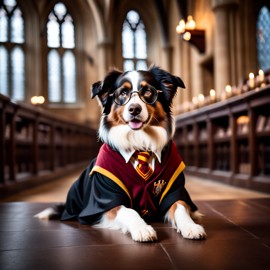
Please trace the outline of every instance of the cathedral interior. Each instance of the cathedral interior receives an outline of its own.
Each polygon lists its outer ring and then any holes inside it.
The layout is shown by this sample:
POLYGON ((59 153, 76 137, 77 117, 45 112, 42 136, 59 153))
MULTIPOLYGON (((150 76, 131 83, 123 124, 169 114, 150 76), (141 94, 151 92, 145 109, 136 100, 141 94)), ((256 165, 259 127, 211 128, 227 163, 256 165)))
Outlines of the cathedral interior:
POLYGON ((270 232, 270 108, 270 2, 266 0, 248 1, 242 0, 25 0, 0 0, 0 222, 0 269, 7 269, 130 269, 269 269, 270 232), (186 89, 178 89, 172 108, 175 121, 174 141, 185 163, 186 184, 194 201, 205 216, 202 221, 208 234, 207 240, 193 241, 184 239, 166 223, 153 223, 160 236, 158 241, 150 244, 135 243, 125 235, 115 231, 108 231, 79 224, 75 222, 39 221, 33 218, 34 214, 52 204, 64 201, 68 188, 97 154, 102 143, 96 137, 102 111, 97 99, 92 99, 92 84, 103 80, 107 73, 114 69, 122 71, 146 70, 153 65, 157 66, 182 79, 186 89))

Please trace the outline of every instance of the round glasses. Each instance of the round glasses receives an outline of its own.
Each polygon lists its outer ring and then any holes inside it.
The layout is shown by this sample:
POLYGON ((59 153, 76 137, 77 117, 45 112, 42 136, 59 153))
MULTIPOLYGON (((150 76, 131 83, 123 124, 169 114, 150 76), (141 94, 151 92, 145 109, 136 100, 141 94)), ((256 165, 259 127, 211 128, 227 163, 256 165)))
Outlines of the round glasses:
POLYGON ((118 105, 122 106, 128 103, 133 93, 137 93, 142 101, 147 104, 151 104, 155 103, 158 97, 158 94, 162 92, 161 90, 158 90, 154 87, 150 85, 145 85, 137 91, 131 91, 133 90, 128 88, 124 86, 123 86, 115 90, 110 96, 113 96, 114 100, 114 102, 118 105))

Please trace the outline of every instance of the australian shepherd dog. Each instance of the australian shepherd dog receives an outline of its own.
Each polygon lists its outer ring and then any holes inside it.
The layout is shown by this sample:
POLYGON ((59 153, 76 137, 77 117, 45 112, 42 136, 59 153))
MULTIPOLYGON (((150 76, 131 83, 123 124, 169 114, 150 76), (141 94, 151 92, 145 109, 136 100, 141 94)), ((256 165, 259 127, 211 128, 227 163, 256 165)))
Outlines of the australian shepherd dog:
POLYGON ((147 242, 157 240, 157 233, 149 223, 154 220, 162 220, 170 222, 175 229, 186 239, 202 239, 206 237, 205 229, 194 221, 201 216, 185 188, 185 180, 183 171, 185 167, 173 139, 175 129, 171 106, 178 87, 185 88, 184 84, 180 78, 169 73, 156 66, 152 66, 146 71, 139 71, 121 72, 114 69, 103 80, 92 85, 92 98, 97 97, 103 110, 99 128, 99 137, 103 144, 100 149, 97 158, 93 160, 70 189, 68 193, 66 203, 61 207, 46 209, 35 216, 41 219, 49 219, 58 215, 63 220, 77 220, 83 224, 89 224, 103 228, 118 229, 125 233, 129 233, 134 241, 147 242))

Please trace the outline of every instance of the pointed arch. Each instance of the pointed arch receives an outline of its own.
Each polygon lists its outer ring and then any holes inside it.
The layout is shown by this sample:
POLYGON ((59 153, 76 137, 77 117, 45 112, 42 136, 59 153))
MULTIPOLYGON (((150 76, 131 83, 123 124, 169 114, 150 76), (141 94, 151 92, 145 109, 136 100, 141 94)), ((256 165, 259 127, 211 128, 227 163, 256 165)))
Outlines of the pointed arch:
POLYGON ((147 37, 144 24, 138 12, 134 10, 130 10, 127 14, 124 22, 122 28, 122 47, 123 67, 124 71, 133 70, 147 70, 147 37))
POLYGON ((65 4, 61 2, 57 2, 49 14, 47 22, 47 45, 48 51, 47 62, 48 72, 47 70, 48 78, 48 102, 52 104, 53 103, 63 104, 70 103, 77 103, 76 79, 76 75, 75 38, 75 28, 72 17, 69 12, 65 4))

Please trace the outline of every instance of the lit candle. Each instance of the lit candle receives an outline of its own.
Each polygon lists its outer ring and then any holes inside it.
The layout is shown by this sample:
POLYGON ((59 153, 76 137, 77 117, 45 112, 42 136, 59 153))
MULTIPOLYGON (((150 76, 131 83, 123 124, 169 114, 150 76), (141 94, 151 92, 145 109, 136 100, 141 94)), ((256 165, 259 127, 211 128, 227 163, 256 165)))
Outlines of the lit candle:
POLYGON ((249 83, 248 84, 251 89, 255 87, 255 78, 254 73, 249 73, 249 83))
POLYGON ((193 106, 195 109, 198 105, 198 98, 197 97, 193 97, 192 100, 193 106))
POLYGON ((264 72, 264 71, 260 69, 258 72, 259 76, 259 82, 262 83, 264 82, 264 77, 265 79, 264 72))
POLYGON ((210 92, 210 98, 212 102, 215 102, 216 100, 216 93, 214 89, 211 89, 210 92))
POLYGON ((200 107, 201 106, 205 105, 204 104, 204 100, 205 98, 203 94, 199 94, 198 97, 200 107))
POLYGON ((226 93, 226 97, 231 97, 232 95, 232 87, 229 85, 228 84, 225 88, 226 93))

